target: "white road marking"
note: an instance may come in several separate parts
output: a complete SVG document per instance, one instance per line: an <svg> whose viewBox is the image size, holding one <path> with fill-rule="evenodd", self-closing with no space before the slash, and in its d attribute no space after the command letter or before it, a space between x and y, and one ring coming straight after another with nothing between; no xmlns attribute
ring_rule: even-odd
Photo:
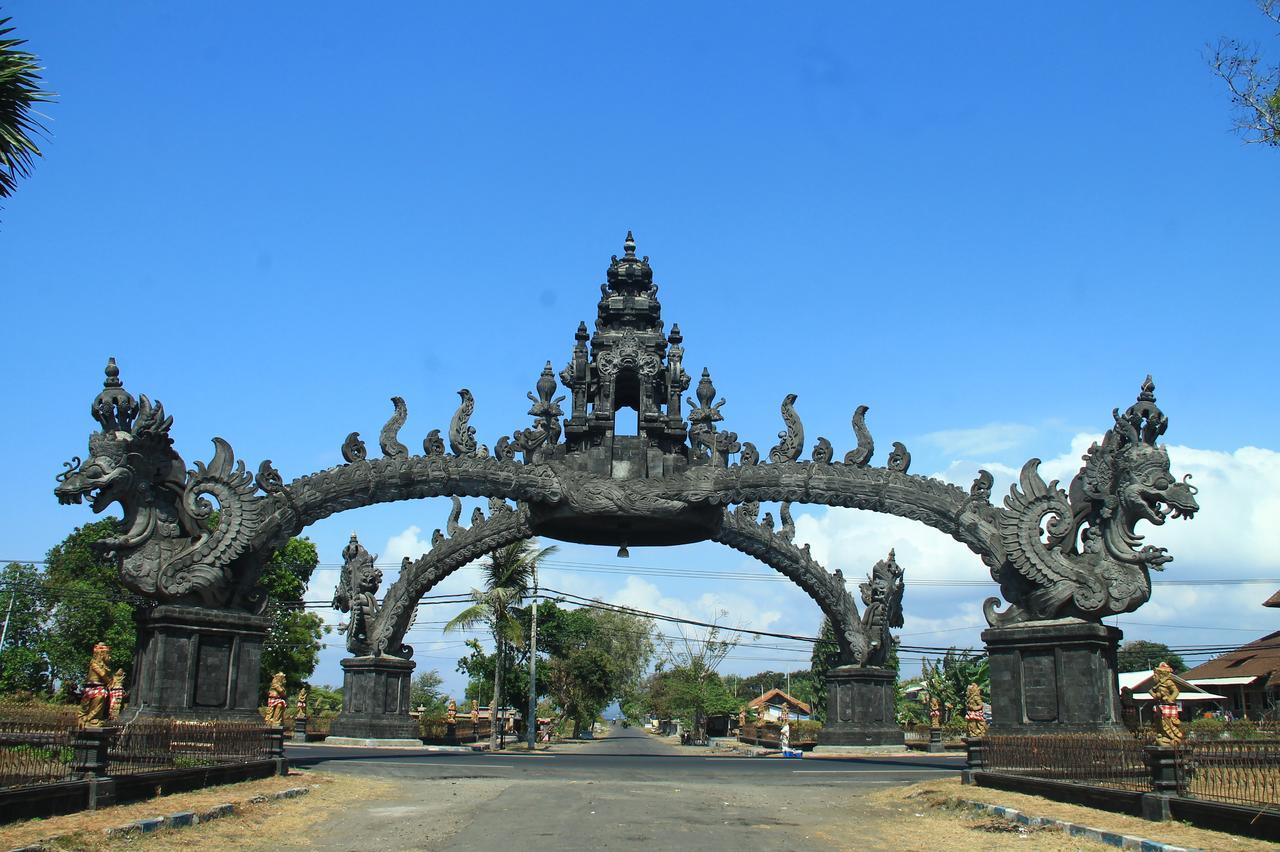
<svg viewBox="0 0 1280 852"><path fill-rule="evenodd" d="M384 760L352 760L340 761L344 764L369 764L387 767L392 766L441 766L459 768L484 768L515 769L513 765L485 764L473 764L467 761L449 762L403 761L389 761Z"/></svg>

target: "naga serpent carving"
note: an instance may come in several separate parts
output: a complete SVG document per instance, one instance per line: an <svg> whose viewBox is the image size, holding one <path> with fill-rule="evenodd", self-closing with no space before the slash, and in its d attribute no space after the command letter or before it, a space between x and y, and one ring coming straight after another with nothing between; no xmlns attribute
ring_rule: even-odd
<svg viewBox="0 0 1280 852"><path fill-rule="evenodd" d="M1163 549L1144 544L1136 526L1196 514L1195 488L1173 476L1166 451L1156 442L1168 426L1148 377L1137 400L1085 456L1084 465L1066 490L1044 481L1033 458L999 507L989 502L994 480L984 471L969 489L909 472L911 454L898 442L884 467L871 467L874 443L861 405L852 420L857 446L838 460L829 440L819 439L811 460L802 460L804 429L791 394L781 406L785 429L765 462L754 445L715 429L721 403L712 404L710 381L694 406L697 431L678 412L683 372L663 369L630 373L640 388L598 368L622 357L665 360L670 343L661 328L651 270L628 239L625 256L611 262L593 337L579 326L572 365L559 375L573 395L572 409L562 423L548 367L538 378L533 430L525 430L522 462L512 441L499 442L492 457L477 444L469 419L476 401L465 389L448 429L448 448L436 428L423 441L423 454L411 454L398 437L407 410L400 399L380 436L383 457L371 459L356 431L341 445L344 463L287 482L266 462L253 477L223 439L215 438L213 459L189 469L173 447L170 419L160 404L125 392L113 359L91 411L101 428L90 436L88 457L61 472L55 492L61 503L88 501L96 513L117 502L123 507L121 534L103 542L129 590L158 601L259 611L264 602L256 586L262 565L290 537L331 514L367 505L435 497L477 497L517 503L472 526L475 542L461 528L444 539L409 581L404 573L391 588L417 589L464 549L473 559L513 537L540 534L540 519L557 515L562 530L577 524L617 543L640 544L642 536L696 515L699 536L775 554L790 546L785 530L765 549L738 527L738 511L717 515L727 507L773 502L848 507L890 514L927 524L956 539L981 557L1010 607L998 612L998 598L985 606L991 624L1070 617L1089 620L1136 609L1150 597L1150 575L1172 559ZM613 428L614 403L639 406L644 435L617 436ZM399 617L385 609L374 619L370 642L387 652ZM601 405L606 381L612 394L634 393ZM846 637L852 660L862 658L854 637ZM217 526L210 523L214 500L221 514Z"/></svg>

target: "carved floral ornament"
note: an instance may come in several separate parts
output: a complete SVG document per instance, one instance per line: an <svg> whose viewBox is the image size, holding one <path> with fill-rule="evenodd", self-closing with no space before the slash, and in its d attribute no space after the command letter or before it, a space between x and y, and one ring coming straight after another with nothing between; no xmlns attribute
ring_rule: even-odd
<svg viewBox="0 0 1280 852"><path fill-rule="evenodd" d="M268 460L251 475L222 438L215 438L212 459L189 467L173 448L170 418L160 403L126 392L113 359L90 412L101 428L90 435L88 458L67 463L54 492L62 503L88 502L96 513L118 502L124 511L120 534L100 544L117 562L129 590L156 601L257 611L265 602L256 582L267 557L292 536L328 515L371 504L436 497L490 498L490 513L463 529L456 517L428 555L407 567L368 622L364 643L392 654L418 598L453 569L506 543L539 533L538 519L551 512L606 529L648 519L717 518L700 535L756 555L803 586L840 628L842 655L850 662L868 661L877 643L844 586L792 544L788 520L780 532L757 521L761 502L841 506L891 514L925 523L955 538L983 558L1009 607L1001 613L997 597L984 604L991 624L1069 617L1094 621L1139 607L1150 597L1150 573L1172 560L1163 548L1146 545L1136 528L1142 520L1157 527L1170 517L1191 518L1198 509L1194 487L1172 475L1166 450L1157 443L1168 427L1149 376L1132 407L1113 413L1114 425L1084 456L1084 465L1065 489L1040 477L1038 458L1028 461L1000 507L990 502L993 477L983 470L969 489L910 473L910 452L896 442L883 467L872 466L876 446L866 422L867 406L858 406L851 419L856 446L841 456L828 438L819 437L804 460L805 436L794 393L784 398L779 439L763 460L755 445L716 428L724 416L707 373L686 420L678 409L689 379L680 367L683 336L663 334L651 269L628 239L625 257L612 263L593 338L579 325L571 363L559 376L574 395L572 414L563 421L550 364L543 368L530 396L532 426L498 438L491 456L469 422L477 401L465 388L445 435L432 428L415 454L399 438L410 414L403 398L392 398L392 413L379 433L380 458L371 458L357 431L341 442L342 464L286 482ZM592 412L607 365L636 357L652 387L641 399L658 431L624 439ZM606 457L603 469L591 466L609 447L642 460L662 456L662 466L616 477ZM222 519L213 530L211 498L217 501Z"/></svg>

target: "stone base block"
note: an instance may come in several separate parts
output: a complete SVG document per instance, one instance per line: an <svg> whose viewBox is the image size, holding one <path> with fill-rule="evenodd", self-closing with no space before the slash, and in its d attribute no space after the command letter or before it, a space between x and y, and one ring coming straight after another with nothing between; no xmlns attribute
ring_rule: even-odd
<svg viewBox="0 0 1280 852"><path fill-rule="evenodd" d="M827 719L818 735L818 747L841 746L875 747L904 746L904 733L895 720L894 686L897 676L894 670L843 666L829 671L826 679L828 690Z"/></svg>
<svg viewBox="0 0 1280 852"><path fill-rule="evenodd" d="M363 740L412 740L420 746L418 722L408 715L411 674L416 666L412 661L390 656L346 658L340 662L344 671L343 710L331 723L330 736Z"/></svg>
<svg viewBox="0 0 1280 852"><path fill-rule="evenodd" d="M987 629L981 634L990 658L992 721L990 727L991 734L1022 734L1026 733L1124 731L1120 714L1115 652L1123 633L1115 627L1068 618Z"/></svg>
<svg viewBox="0 0 1280 852"><path fill-rule="evenodd" d="M262 647L271 619L238 611L171 605L162 605L136 612L138 638L129 704L142 715L195 719L258 720L258 694Z"/></svg>

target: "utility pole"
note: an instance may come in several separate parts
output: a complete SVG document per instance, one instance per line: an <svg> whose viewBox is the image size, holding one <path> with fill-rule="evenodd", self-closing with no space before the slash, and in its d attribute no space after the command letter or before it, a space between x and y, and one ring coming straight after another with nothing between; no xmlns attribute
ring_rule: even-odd
<svg viewBox="0 0 1280 852"><path fill-rule="evenodd" d="M3 651L9 625L12 615L16 593L16 585L10 588L10 598L4 623L3 628L0 628L0 652Z"/></svg>
<svg viewBox="0 0 1280 852"><path fill-rule="evenodd" d="M535 561L532 567L532 581L533 585L531 625L530 671L528 705L529 709L526 722L528 746L531 752L535 749L537 732L536 699L537 622L538 601L537 565Z"/></svg>

